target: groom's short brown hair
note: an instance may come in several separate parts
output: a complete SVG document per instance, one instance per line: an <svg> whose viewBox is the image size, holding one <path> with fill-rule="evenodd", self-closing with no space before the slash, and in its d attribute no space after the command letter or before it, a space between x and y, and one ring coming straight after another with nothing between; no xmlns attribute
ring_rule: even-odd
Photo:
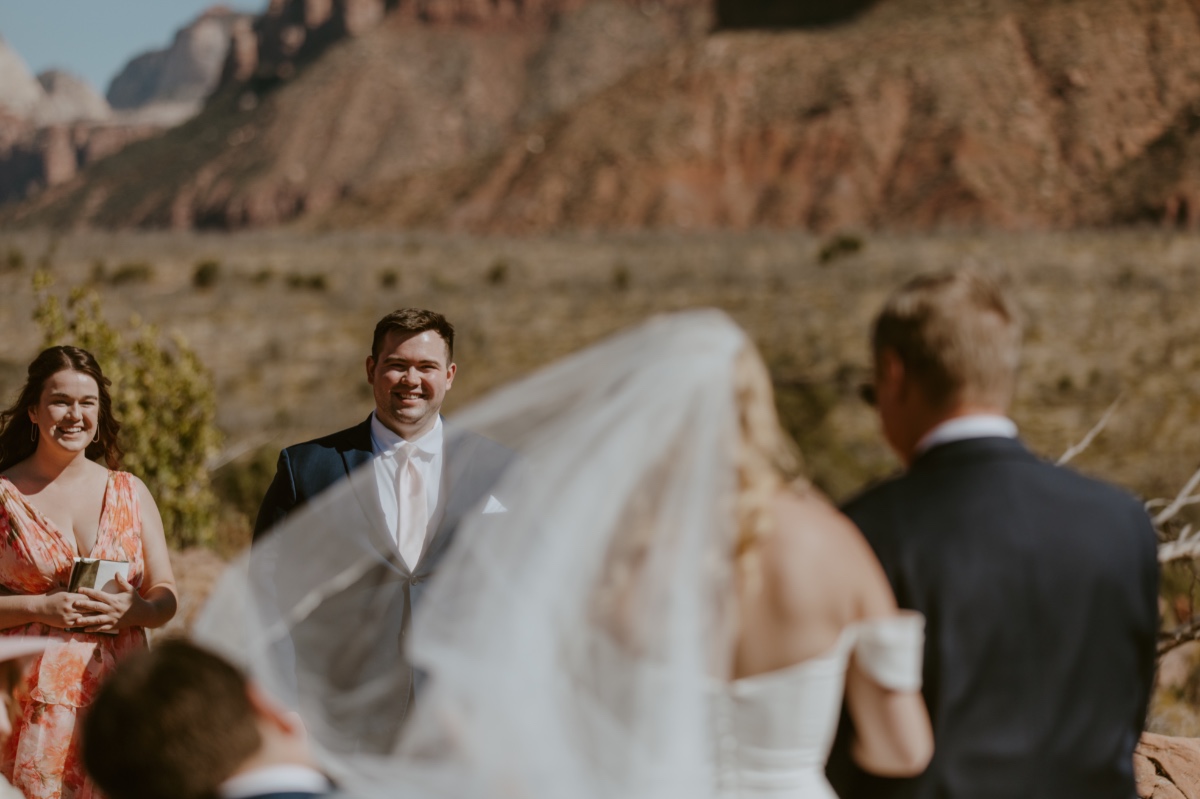
<svg viewBox="0 0 1200 799"><path fill-rule="evenodd" d="M876 361L884 350L894 351L933 404L944 406L956 401L1007 407L1013 395L1020 350L1020 322L1013 306L995 281L972 269L923 274L902 285L888 300L873 325L873 348Z"/></svg>
<svg viewBox="0 0 1200 799"><path fill-rule="evenodd" d="M447 362L453 361L454 338L455 334L453 325L441 314L430 310L414 308L404 308L392 312L380 319L374 330L372 349L372 357L378 359L383 341L389 332L394 330L407 333L436 332L447 344Z"/></svg>

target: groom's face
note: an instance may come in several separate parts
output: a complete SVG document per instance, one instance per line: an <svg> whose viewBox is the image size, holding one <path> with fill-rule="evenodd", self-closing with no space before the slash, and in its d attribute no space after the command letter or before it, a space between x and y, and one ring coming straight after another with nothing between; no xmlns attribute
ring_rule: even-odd
<svg viewBox="0 0 1200 799"><path fill-rule="evenodd" d="M378 358L368 357L366 362L367 380L372 385L376 406L376 414L382 424L406 439L413 440L428 432L435 425L447 391L451 388L457 366L449 362L448 345L436 331L411 332L394 330L388 333L381 343Z"/></svg>

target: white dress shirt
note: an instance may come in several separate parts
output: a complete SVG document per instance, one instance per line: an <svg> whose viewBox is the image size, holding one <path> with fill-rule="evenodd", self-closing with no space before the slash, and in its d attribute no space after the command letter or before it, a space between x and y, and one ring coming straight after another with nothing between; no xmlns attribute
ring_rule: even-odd
<svg viewBox="0 0 1200 799"><path fill-rule="evenodd" d="M436 530L440 523L442 510L438 505L443 462L444 434L442 421L440 416L431 430L419 439L409 442L382 424L373 413L371 420L371 436L375 470L381 505L386 523L399 548L397 479L399 463L396 456L398 449L408 442L418 449L416 464L424 482L426 494L426 506L429 510L429 523L424 534L427 542L430 530ZM408 563L409 569L417 564Z"/></svg>
<svg viewBox="0 0 1200 799"><path fill-rule="evenodd" d="M1007 417L995 414L973 414L950 419L936 426L920 439L915 448L914 454L918 455L937 446L963 440L992 437L1017 438L1018 429L1015 423Z"/></svg>
<svg viewBox="0 0 1200 799"><path fill-rule="evenodd" d="M218 793L222 799L241 799L275 793L311 793L318 794L327 793L332 790L332 784L324 775L312 768L296 764L285 764L265 767L231 777L219 786Z"/></svg>

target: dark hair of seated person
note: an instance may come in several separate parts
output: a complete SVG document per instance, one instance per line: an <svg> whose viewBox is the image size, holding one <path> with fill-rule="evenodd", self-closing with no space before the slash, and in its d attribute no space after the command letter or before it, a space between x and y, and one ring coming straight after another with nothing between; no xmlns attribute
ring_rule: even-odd
<svg viewBox="0 0 1200 799"><path fill-rule="evenodd" d="M263 746L244 676L222 657L182 640L167 640L148 651L135 653L120 663L102 687L84 719L82 734L82 752L85 768L109 799L210 799L230 776Z"/></svg>

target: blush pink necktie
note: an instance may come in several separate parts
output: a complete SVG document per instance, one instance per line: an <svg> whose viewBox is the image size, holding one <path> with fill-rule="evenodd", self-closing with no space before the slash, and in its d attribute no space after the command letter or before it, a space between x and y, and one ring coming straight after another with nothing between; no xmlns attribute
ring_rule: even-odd
<svg viewBox="0 0 1200 799"><path fill-rule="evenodd" d="M404 444L398 449L397 490L398 509L397 518L397 543L401 555L410 570L416 566L422 552L428 523L427 501L423 476L416 463L418 450L413 444Z"/></svg>

